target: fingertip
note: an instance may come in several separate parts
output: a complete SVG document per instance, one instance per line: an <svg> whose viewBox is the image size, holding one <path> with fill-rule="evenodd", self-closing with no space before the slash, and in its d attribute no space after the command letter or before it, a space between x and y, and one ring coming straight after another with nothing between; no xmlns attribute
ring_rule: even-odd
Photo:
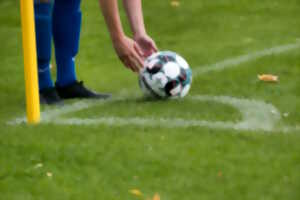
<svg viewBox="0 0 300 200"><path fill-rule="evenodd" d="M153 40L152 47L152 48L156 53L158 50L158 49L156 44Z"/></svg>

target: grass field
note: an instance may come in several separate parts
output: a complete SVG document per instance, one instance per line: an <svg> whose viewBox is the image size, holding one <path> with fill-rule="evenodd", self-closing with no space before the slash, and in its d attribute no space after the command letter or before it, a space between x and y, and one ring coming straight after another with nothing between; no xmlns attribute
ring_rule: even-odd
<svg viewBox="0 0 300 200"><path fill-rule="evenodd" d="M181 0L178 8L170 6L170 1L144 1L145 20L150 35L154 37L160 49L177 51L188 60L194 72L193 85L190 94L186 99L173 101L144 101L138 87L136 75L125 69L115 55L102 17L98 8L97 1L85 0L82 5L84 19L80 54L77 60L78 77L95 90L112 93L114 98L107 102L69 101L63 108L49 107L41 107L44 112L44 123L33 127L23 124L8 125L8 121L24 116L25 109L23 69L19 7L18 1L0 1L0 75L0 200L32 200L101 199L112 200L147 199L158 193L162 200L217 200L221 199L264 200L300 199L300 58L300 0L240 0L207 0L195 1ZM280 81L275 84L267 84L258 81L257 74L269 73L279 75ZM131 188L142 191L143 196L136 196L130 193ZM216 62L222 67L218 70L213 70ZM63 113L49 117L54 110ZM245 104L243 109L237 107L240 101ZM246 118L246 122L239 126L234 126Z"/></svg>

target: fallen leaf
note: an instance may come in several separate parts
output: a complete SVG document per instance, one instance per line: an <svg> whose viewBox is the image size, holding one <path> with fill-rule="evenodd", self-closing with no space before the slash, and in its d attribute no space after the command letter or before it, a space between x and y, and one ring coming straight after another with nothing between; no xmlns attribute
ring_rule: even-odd
<svg viewBox="0 0 300 200"><path fill-rule="evenodd" d="M47 172L46 175L50 178L54 175L50 172Z"/></svg>
<svg viewBox="0 0 300 200"><path fill-rule="evenodd" d="M263 75L258 75L259 80L266 82L278 82L278 76L273 75L269 74L261 74Z"/></svg>
<svg viewBox="0 0 300 200"><path fill-rule="evenodd" d="M153 200L160 200L160 195L157 193L156 193L153 198Z"/></svg>
<svg viewBox="0 0 300 200"><path fill-rule="evenodd" d="M220 170L218 173L218 177L222 177L223 175L223 174Z"/></svg>
<svg viewBox="0 0 300 200"><path fill-rule="evenodd" d="M179 7L180 6L180 2L175 0L171 1L171 6L174 7Z"/></svg>
<svg viewBox="0 0 300 200"><path fill-rule="evenodd" d="M43 164L41 163L39 163L34 166L35 169L42 168L43 166Z"/></svg>
<svg viewBox="0 0 300 200"><path fill-rule="evenodd" d="M136 196L142 196L143 195L141 191L137 189L131 189L133 190L129 190L129 194L130 193Z"/></svg>

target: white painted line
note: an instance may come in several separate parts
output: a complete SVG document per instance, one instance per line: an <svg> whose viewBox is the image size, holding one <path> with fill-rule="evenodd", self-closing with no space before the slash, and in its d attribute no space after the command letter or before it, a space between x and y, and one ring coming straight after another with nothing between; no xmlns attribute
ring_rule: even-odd
<svg viewBox="0 0 300 200"><path fill-rule="evenodd" d="M243 119L239 122L231 122L196 120L198 119L189 120L177 118L146 118L136 117L132 118L128 117L124 118L116 116L93 118L64 118L64 115L78 111L81 111L92 106L99 106L101 103L91 102L80 102L67 106L47 111L43 113L43 119L42 123L46 124L69 125L95 125L122 126L129 125L153 127L205 127L219 129L251 130L256 131L260 130L269 132L273 130L280 118L280 112L273 106L260 101L221 96L209 96L196 96L187 98L187 100L206 102L205 101L220 103L232 106L238 110L242 115ZM23 117L23 121L19 119L10 123L14 124L23 123L25 119ZM113 101L102 101L101 104L112 102ZM114 101L125 100L123 99L117 99Z"/></svg>
<svg viewBox="0 0 300 200"><path fill-rule="evenodd" d="M298 133L299 135L300 131L300 126L284 126L286 127L281 127L279 128L274 130L274 131L286 133Z"/></svg>
<svg viewBox="0 0 300 200"><path fill-rule="evenodd" d="M124 98L114 98L110 100L84 100L67 105L61 106L52 106L41 112L41 121L42 123L47 122L49 123L53 120L69 113L72 113L86 109L109 102L119 100L126 99ZM27 122L26 117L21 117L8 122L9 125L13 125L25 123Z"/></svg>
<svg viewBox="0 0 300 200"><path fill-rule="evenodd" d="M231 97L221 96L218 97L214 96L196 96L189 99L200 101L214 101L220 103L227 104L236 108L242 113L243 119L241 122L233 123L235 122L214 122L199 120L191 120L167 118L161 118L157 119L151 118L123 118L116 116L85 119L77 118L70 118L66 119L61 117L67 114L86 109L109 102L111 101L83 101L53 109L53 107L42 112L42 123L50 123L68 125L97 125L101 124L115 126L133 125L140 126L182 127L190 127L197 126L221 129L252 130L256 131L260 130L265 131L275 131L277 122L280 120L280 112L273 106L260 101L243 99L239 99ZM253 53L226 60L212 65L207 65L194 70L194 76L196 76L213 71L218 71L238 66L239 64L254 60L270 55L283 53L300 47L299 41L298 43L279 46L267 49ZM20 124L26 122L26 117L18 118L7 123L14 125ZM281 130L284 132L288 132L292 130L300 131L299 127L286 127ZM110 100L112 101L126 99L121 97L120 98Z"/></svg>
<svg viewBox="0 0 300 200"><path fill-rule="evenodd" d="M239 130L257 130L272 131L276 125L278 121L280 121L281 117L280 113L273 105L265 103L266 102L256 100L242 99L224 96L194 96L193 99L201 101L212 101L224 104L229 105L235 108L242 114L243 120L234 124L234 129Z"/></svg>
<svg viewBox="0 0 300 200"><path fill-rule="evenodd" d="M198 67L193 70L193 75L195 76L199 76L199 75L214 71L219 71L227 69L236 67L243 63L244 63L261 58L267 56L280 54L293 50L300 48L300 42L296 42L296 43L278 46L260 51L244 55L234 58L227 59L223 61L211 65L207 65L200 67Z"/></svg>
<svg viewBox="0 0 300 200"><path fill-rule="evenodd" d="M147 127L156 127L173 128L178 127L176 128L195 127L207 127L217 129L233 129L235 123L227 122L214 122L195 120L187 120L179 118L139 118L141 117L127 118L116 117L111 117L89 118L80 119L82 118L78 118L58 119L50 123L65 125L77 125L81 126L88 125L96 125L119 126L124 126L129 125Z"/></svg>

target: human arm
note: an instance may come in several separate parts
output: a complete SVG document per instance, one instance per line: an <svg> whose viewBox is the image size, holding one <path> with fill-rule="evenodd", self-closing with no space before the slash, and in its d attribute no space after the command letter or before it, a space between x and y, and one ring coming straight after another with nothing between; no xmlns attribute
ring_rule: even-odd
<svg viewBox="0 0 300 200"><path fill-rule="evenodd" d="M141 52L137 43L126 36L123 30L121 22L118 8L118 4L117 0L99 0L100 6L111 37L113 44L114 47L120 59L124 64L125 66L129 68L135 72L138 72L143 66L142 52Z"/></svg>
<svg viewBox="0 0 300 200"><path fill-rule="evenodd" d="M142 1L140 0L123 0L123 4L130 24L131 29L133 33L133 37L134 39L138 44L143 53L143 56L146 57L150 56L153 53L157 51L157 48L155 43L147 34L145 28L143 15L142 6Z"/></svg>

